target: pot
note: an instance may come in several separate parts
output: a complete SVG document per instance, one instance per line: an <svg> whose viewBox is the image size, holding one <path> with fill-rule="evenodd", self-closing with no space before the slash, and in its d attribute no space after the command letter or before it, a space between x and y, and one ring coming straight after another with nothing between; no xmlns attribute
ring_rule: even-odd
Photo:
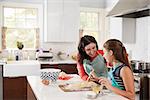
<svg viewBox="0 0 150 100"><path fill-rule="evenodd" d="M144 68L144 62L136 62L136 65L135 70L143 70Z"/></svg>
<svg viewBox="0 0 150 100"><path fill-rule="evenodd" d="M150 62L139 61L137 60L132 60L131 62L131 66L133 70L150 70Z"/></svg>
<svg viewBox="0 0 150 100"><path fill-rule="evenodd" d="M149 62L145 62L143 68L143 70L150 70L150 63Z"/></svg>
<svg viewBox="0 0 150 100"><path fill-rule="evenodd" d="M146 67L145 62L136 60L132 60L131 63L132 69L135 70L145 70L146 68L145 69L145 65Z"/></svg>

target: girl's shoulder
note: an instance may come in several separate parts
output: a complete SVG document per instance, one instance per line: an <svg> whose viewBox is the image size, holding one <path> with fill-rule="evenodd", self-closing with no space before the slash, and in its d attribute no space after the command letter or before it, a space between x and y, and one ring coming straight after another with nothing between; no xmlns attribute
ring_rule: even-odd
<svg viewBox="0 0 150 100"><path fill-rule="evenodd" d="M114 73L116 76L120 76L120 73L123 71L121 70L126 70L126 68L127 68L131 69L129 67L124 64L121 65L116 68L115 69Z"/></svg>
<svg viewBox="0 0 150 100"><path fill-rule="evenodd" d="M125 65L123 68L121 68L120 72L123 73L132 72L131 68L130 67Z"/></svg>

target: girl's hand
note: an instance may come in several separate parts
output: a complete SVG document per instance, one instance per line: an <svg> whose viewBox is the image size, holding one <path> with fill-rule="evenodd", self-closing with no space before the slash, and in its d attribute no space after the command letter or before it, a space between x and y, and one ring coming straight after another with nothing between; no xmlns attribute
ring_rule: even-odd
<svg viewBox="0 0 150 100"><path fill-rule="evenodd" d="M111 84L107 78L102 77L100 78L99 79L99 83L103 85L108 89L112 88L111 87Z"/></svg>

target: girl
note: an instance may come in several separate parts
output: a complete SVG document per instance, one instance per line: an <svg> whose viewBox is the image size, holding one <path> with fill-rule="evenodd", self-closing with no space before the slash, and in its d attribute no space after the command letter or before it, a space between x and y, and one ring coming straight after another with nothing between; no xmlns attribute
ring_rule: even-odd
<svg viewBox="0 0 150 100"><path fill-rule="evenodd" d="M119 40L115 39L111 39L107 41L106 41L103 46L104 48L104 55L103 55L108 63L111 63L113 65L108 74L108 79L104 78L99 78L99 82L105 86L105 87L114 92L127 98L131 100L134 100L135 98L134 84L134 80L131 68L129 64L129 63L126 50L124 46Z"/></svg>

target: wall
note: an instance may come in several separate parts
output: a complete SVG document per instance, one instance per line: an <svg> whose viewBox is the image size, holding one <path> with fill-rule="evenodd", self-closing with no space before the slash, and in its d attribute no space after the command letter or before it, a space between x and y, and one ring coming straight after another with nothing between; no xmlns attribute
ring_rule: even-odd
<svg viewBox="0 0 150 100"><path fill-rule="evenodd" d="M80 0L80 3L81 7L86 7L99 8L104 8L105 6L105 1L107 0ZM1 1L5 1L8 2L6 1L12 2L25 3L43 3L44 0L0 0Z"/></svg>
<svg viewBox="0 0 150 100"><path fill-rule="evenodd" d="M1 33L2 20L2 15L1 17L2 9L1 11L2 7L0 2L0 41L2 40ZM2 46L2 42L0 42L0 51L1 51Z"/></svg>
<svg viewBox="0 0 150 100"><path fill-rule="evenodd" d="M44 1L42 0L0 0L1 1L9 2L20 3L42 3Z"/></svg>
<svg viewBox="0 0 150 100"><path fill-rule="evenodd" d="M137 60L150 61L150 46L147 44L150 44L150 37L149 32L150 26L149 22L150 24L150 17L144 17L140 18L137 18L136 21L136 42L133 44L125 44L127 49L130 53L130 54L132 57L132 59Z"/></svg>
<svg viewBox="0 0 150 100"><path fill-rule="evenodd" d="M130 19L132 20L124 24L128 24L133 20L133 23L135 20L135 25L132 26L135 26L131 28L132 24L131 26L132 22L130 25L127 25L129 26L123 29L125 29L125 33L123 33L122 26L122 18L114 17L110 17L110 18L109 22L110 20L109 26L110 24L109 31L109 38L115 38L120 40L124 43L126 48L129 55L129 58L135 60L137 60L150 61L150 45L147 44L150 44L150 34L149 36L150 28L150 17L144 17L138 18L134 20L134 19ZM129 33L133 33L133 34L129 34ZM133 32L132 31L133 29Z"/></svg>
<svg viewBox="0 0 150 100"><path fill-rule="evenodd" d="M43 30L41 30L40 39L41 48L46 49L52 48L53 49L52 51L56 53L59 51L64 51L68 53L74 52L77 51L77 47L78 43L79 40L78 39L76 43L71 42L73 43L47 43L43 42L43 37L44 39L43 34ZM80 4L81 7L85 7L100 8L98 7L102 8L104 7L105 1L106 0L80 0L81 3ZM8 2L24 3L36 4L40 4L43 3L43 0L2 0ZM41 23L40 25L42 25ZM2 26L1 24L0 26Z"/></svg>
<svg viewBox="0 0 150 100"><path fill-rule="evenodd" d="M85 7L98 8L104 8L105 6L105 1L107 0L80 0L80 5L81 7Z"/></svg>
<svg viewBox="0 0 150 100"><path fill-rule="evenodd" d="M148 48L148 60L150 63L150 16L148 19L148 45L149 43Z"/></svg>

